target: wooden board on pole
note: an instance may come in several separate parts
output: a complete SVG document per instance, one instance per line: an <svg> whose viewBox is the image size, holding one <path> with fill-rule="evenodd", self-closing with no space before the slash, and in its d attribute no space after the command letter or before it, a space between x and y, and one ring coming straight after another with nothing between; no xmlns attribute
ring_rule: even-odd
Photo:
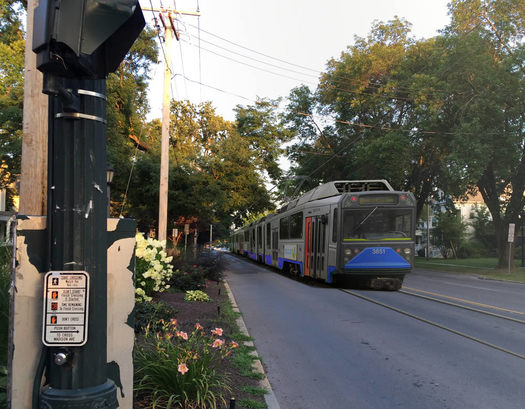
<svg viewBox="0 0 525 409"><path fill-rule="evenodd" d="M48 128L47 124L48 108L48 97L42 93L42 75L36 68L36 55L32 50L32 39L34 9L38 4L38 0L28 0L27 13L27 29L25 55L24 94L23 125L23 136L21 169L20 200L19 213L27 215L46 215L47 179L47 144Z"/></svg>

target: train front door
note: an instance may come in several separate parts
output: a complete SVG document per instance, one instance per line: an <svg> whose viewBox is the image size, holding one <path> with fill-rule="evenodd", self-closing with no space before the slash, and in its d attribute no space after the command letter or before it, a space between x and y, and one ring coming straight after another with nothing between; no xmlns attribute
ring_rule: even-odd
<svg viewBox="0 0 525 409"><path fill-rule="evenodd" d="M326 249L326 239L327 217L323 215L323 216L306 217L305 232L306 237L305 244L304 275L309 277L316 278L321 277L325 265Z"/></svg>

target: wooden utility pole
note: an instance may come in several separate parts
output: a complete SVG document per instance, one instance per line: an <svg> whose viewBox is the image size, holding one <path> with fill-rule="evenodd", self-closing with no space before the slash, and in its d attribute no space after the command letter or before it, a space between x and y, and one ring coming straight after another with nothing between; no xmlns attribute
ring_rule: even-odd
<svg viewBox="0 0 525 409"><path fill-rule="evenodd" d="M161 144L161 158L160 171L159 194L159 215L157 239L162 241L167 239L167 221L168 199L169 167L169 135L170 113L170 105L171 99L170 97L171 81L173 74L171 70L171 47L173 36L178 40L180 40L173 21L172 14L188 15L197 16L201 14L190 12L184 12L168 9L153 9L143 8L147 11L159 12L159 16L163 26L165 34L165 41L164 54L165 58L162 111Z"/></svg>
<svg viewBox="0 0 525 409"><path fill-rule="evenodd" d="M25 56L24 92L22 154L21 167L20 200L19 213L26 215L45 215L47 198L47 149L48 129L47 125L48 109L48 97L42 93L43 74L36 69L36 55L32 50L33 22L34 9L38 4L38 0L28 0L27 7L27 12Z"/></svg>
<svg viewBox="0 0 525 409"><path fill-rule="evenodd" d="M169 173L169 133L170 111L170 99L171 71L171 47L174 29L171 24L167 24L160 13L161 20L164 26L165 32L165 48L164 52L165 58L162 113L161 144L160 186L159 184L159 209L158 232L158 240L162 241L166 240L167 230L168 189ZM168 14L169 22L171 18Z"/></svg>

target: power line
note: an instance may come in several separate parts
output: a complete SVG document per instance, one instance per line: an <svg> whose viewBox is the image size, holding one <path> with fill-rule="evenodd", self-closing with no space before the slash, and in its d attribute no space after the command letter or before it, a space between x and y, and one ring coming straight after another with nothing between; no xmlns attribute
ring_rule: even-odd
<svg viewBox="0 0 525 409"><path fill-rule="evenodd" d="M458 132L438 131L424 130L417 128L410 129L396 128L385 126L373 125L342 120L324 115L316 115L299 111L295 111L285 107L276 107L275 110L285 111L295 115L309 117L313 119L322 119L349 126L366 129L376 129L391 132L406 132L415 134L438 135L458 135ZM233 93L211 85L184 76L180 74L175 75L183 76L185 80L217 91L229 95L242 99L254 104L258 102L252 98ZM490 132L486 135L499 135L499 132ZM462 133L465 135L475 135L472 133Z"/></svg>
<svg viewBox="0 0 525 409"><path fill-rule="evenodd" d="M241 65L284 78L299 82L306 83L313 86L318 86L318 84L311 81L307 81L303 79L299 79L291 76L262 68L224 55L200 46L200 49L215 55L224 59L232 61ZM397 96L375 93L368 92L362 91L355 91L334 86L328 85L329 88L343 92L359 95L369 95L383 98L387 99L391 99L405 101L412 101L412 98ZM191 46L195 46L194 45L185 40L181 39L181 41ZM279 69L288 70L283 68ZM309 75L307 74L300 74L303 75Z"/></svg>
<svg viewBox="0 0 525 409"><path fill-rule="evenodd" d="M200 28L199 33L199 43L198 47L199 53L199 76L202 81L201 50L203 50L220 57L251 68L288 79L309 84L309 85L319 87L318 83L311 82L303 80L280 73L272 71L246 63L205 48L200 46L200 42L202 41L221 49L248 59L286 71L295 73L301 75L317 78L316 76L309 74L303 73L263 61L234 51L200 38L200 31L239 47L274 60L322 74L321 72L261 53L228 40ZM326 84L327 88L345 93L357 95L369 95L381 98L402 101L412 101L414 98L395 95L391 95L382 93L376 93L372 91L358 90L353 90L332 84L345 84L347 82L331 78L331 84ZM374 89L379 90L382 85L373 83L363 84L362 80L347 77L343 75L343 80L346 78L348 82ZM405 92L412 92L419 90L416 88L412 88L397 86L394 90L408 90ZM439 92L448 92L443 90L423 90L427 94L431 94ZM162 42L159 35L159 39L163 54L165 53ZM182 47L179 42L181 50L181 61L182 59ZM184 42L194 47L194 45L186 41ZM188 24L192 27L199 28L191 24ZM173 73L170 68L173 77Z"/></svg>
<svg viewBox="0 0 525 409"><path fill-rule="evenodd" d="M207 52L228 60L235 62L239 64L244 65L257 70L265 72L285 78L291 79L295 81L301 81L294 77L289 76L284 74L269 70L235 59L216 52L203 47L200 47L200 49ZM191 46L195 46L194 45L184 40L180 40Z"/></svg>
<svg viewBox="0 0 525 409"><path fill-rule="evenodd" d="M301 73L299 74L315 77L317 78L319 75L324 74L324 72L306 67L278 58L257 51L234 42L202 29L199 30L211 36L219 39L235 46L276 61L278 61L286 64L304 69L315 73L316 75ZM226 48L209 41L201 40L204 42L227 51L268 65L275 66L273 64L261 61L248 56ZM364 85L362 80L351 77L345 74L341 74L337 76L342 79L358 85ZM411 87L397 86L395 89L409 91L414 91L419 89ZM365 85L369 88L379 88L383 86L383 84L373 83L369 83ZM446 90L433 89L435 90L428 90L428 93L448 93L448 91ZM288 68L280 67L278 68L294 72L298 72ZM341 80L331 80L337 83L341 83ZM189 24L190 27L197 28L190 24Z"/></svg>
<svg viewBox="0 0 525 409"><path fill-rule="evenodd" d="M255 58L249 56L229 49L221 46L212 42L202 39L198 40L213 46L228 52L242 57L263 64L276 68L301 75L316 78L318 77L318 75L308 74L295 70L289 68L283 67L279 65L266 62L262 60Z"/></svg>
<svg viewBox="0 0 525 409"><path fill-rule="evenodd" d="M244 46L224 38L205 30L201 28L200 30L205 33L226 42L238 47L254 53L274 60L290 65L307 70L317 73L320 71L314 69L303 66L298 64L292 63L282 59L265 54ZM192 28L198 28L193 25L189 24Z"/></svg>

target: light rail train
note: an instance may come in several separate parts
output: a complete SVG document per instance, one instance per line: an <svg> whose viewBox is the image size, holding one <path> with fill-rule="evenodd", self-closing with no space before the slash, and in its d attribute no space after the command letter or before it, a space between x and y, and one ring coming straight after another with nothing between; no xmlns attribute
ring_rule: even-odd
<svg viewBox="0 0 525 409"><path fill-rule="evenodd" d="M414 255L416 201L412 193L395 191L386 180L359 180L355 181L334 181L318 186L279 209L278 213L266 216L232 233L231 247L233 252L246 256L253 260L299 276L312 278L335 284L352 282L368 288L395 290L401 288L404 276L412 270Z"/></svg>

